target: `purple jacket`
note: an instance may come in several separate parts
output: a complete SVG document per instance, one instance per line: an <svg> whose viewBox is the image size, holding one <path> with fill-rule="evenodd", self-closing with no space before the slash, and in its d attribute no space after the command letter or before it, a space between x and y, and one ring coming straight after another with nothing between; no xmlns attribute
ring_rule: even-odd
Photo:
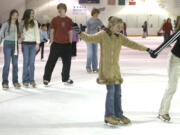
<svg viewBox="0 0 180 135"><path fill-rule="evenodd" d="M73 33L72 40L74 42L78 42L79 40L79 36L73 29Z"/></svg>

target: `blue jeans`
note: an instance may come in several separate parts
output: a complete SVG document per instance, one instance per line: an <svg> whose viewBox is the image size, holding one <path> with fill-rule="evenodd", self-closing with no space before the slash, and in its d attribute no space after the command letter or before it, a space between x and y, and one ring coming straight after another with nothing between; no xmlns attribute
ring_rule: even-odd
<svg viewBox="0 0 180 135"><path fill-rule="evenodd" d="M9 70L11 58L12 58L12 66L13 74L12 78L13 84L18 83L18 55L14 55L15 49L15 45L5 45L3 46L4 58L4 64L2 76L3 80L2 78L3 81L2 84L8 84L9 82L8 80Z"/></svg>
<svg viewBox="0 0 180 135"><path fill-rule="evenodd" d="M91 69L91 65L92 65L92 69L95 70L97 69L98 63L97 53L98 45L94 43L87 43L87 58L86 69Z"/></svg>
<svg viewBox="0 0 180 135"><path fill-rule="evenodd" d="M170 34L166 33L164 33L164 42L168 40L170 38Z"/></svg>
<svg viewBox="0 0 180 135"><path fill-rule="evenodd" d="M105 110L105 117L119 117L123 115L123 113L121 103L121 85L119 84L113 84L109 85L106 85L107 91L106 101Z"/></svg>
<svg viewBox="0 0 180 135"><path fill-rule="evenodd" d="M21 77L23 77L22 81L23 79L23 83L31 83L35 82L34 79L35 62L36 50L35 44L31 45L22 44L24 45L22 45L23 59L23 76Z"/></svg>

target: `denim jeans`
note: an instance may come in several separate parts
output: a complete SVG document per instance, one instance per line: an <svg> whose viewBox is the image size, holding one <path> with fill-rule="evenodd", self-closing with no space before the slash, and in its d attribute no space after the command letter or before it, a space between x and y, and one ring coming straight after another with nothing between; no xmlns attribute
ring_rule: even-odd
<svg viewBox="0 0 180 135"><path fill-rule="evenodd" d="M164 42L168 40L170 36L170 34L166 33L164 33Z"/></svg>
<svg viewBox="0 0 180 135"><path fill-rule="evenodd" d="M107 91L106 101L105 110L105 117L119 117L123 115L123 113L121 103L121 85L119 84L113 84L109 85L106 85Z"/></svg>
<svg viewBox="0 0 180 135"><path fill-rule="evenodd" d="M7 84L9 83L8 78L9 72L10 62L12 58L12 70L13 74L12 78L13 84L18 83L18 55L14 55L15 49L15 45L5 45L3 46L4 58L4 64L2 76L2 80L3 80L2 84Z"/></svg>
<svg viewBox="0 0 180 135"><path fill-rule="evenodd" d="M23 59L23 77L22 75L23 79L22 78L23 82L24 83L31 83L35 82L34 79L35 62L36 51L35 44L33 45L28 45L24 44L22 45Z"/></svg>
<svg viewBox="0 0 180 135"><path fill-rule="evenodd" d="M97 69L98 63L97 53L98 45L94 43L87 43L87 58L86 69L91 69L91 65L92 67L92 69L95 70Z"/></svg>

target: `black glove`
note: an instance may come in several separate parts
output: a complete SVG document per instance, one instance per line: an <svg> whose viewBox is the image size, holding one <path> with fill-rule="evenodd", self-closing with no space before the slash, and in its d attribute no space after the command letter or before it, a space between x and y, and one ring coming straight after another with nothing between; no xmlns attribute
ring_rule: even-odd
<svg viewBox="0 0 180 135"><path fill-rule="evenodd" d="M45 41L45 44L48 40L46 38L42 39Z"/></svg>
<svg viewBox="0 0 180 135"><path fill-rule="evenodd" d="M81 32L81 31L79 27L80 26L73 26L74 31L78 34L82 33Z"/></svg>
<svg viewBox="0 0 180 135"><path fill-rule="evenodd" d="M155 55L153 50L150 49L150 48L146 48L148 49L146 50L150 55L152 58L155 58L159 55Z"/></svg>

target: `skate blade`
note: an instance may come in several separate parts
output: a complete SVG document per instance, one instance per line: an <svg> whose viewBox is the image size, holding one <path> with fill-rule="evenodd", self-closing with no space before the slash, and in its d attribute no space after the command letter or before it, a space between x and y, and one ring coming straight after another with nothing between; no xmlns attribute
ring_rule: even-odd
<svg viewBox="0 0 180 135"><path fill-rule="evenodd" d="M122 125L127 126L133 124L131 122L129 123L124 123L121 121L119 121L119 125Z"/></svg>
<svg viewBox="0 0 180 135"><path fill-rule="evenodd" d="M13 87L18 90L22 88L20 87Z"/></svg>
<svg viewBox="0 0 180 135"><path fill-rule="evenodd" d="M4 91L5 89L5 91L10 89L8 88L3 88Z"/></svg>
<svg viewBox="0 0 180 135"><path fill-rule="evenodd" d="M114 125L109 123L105 123L104 126L110 128L118 128L118 125Z"/></svg>

